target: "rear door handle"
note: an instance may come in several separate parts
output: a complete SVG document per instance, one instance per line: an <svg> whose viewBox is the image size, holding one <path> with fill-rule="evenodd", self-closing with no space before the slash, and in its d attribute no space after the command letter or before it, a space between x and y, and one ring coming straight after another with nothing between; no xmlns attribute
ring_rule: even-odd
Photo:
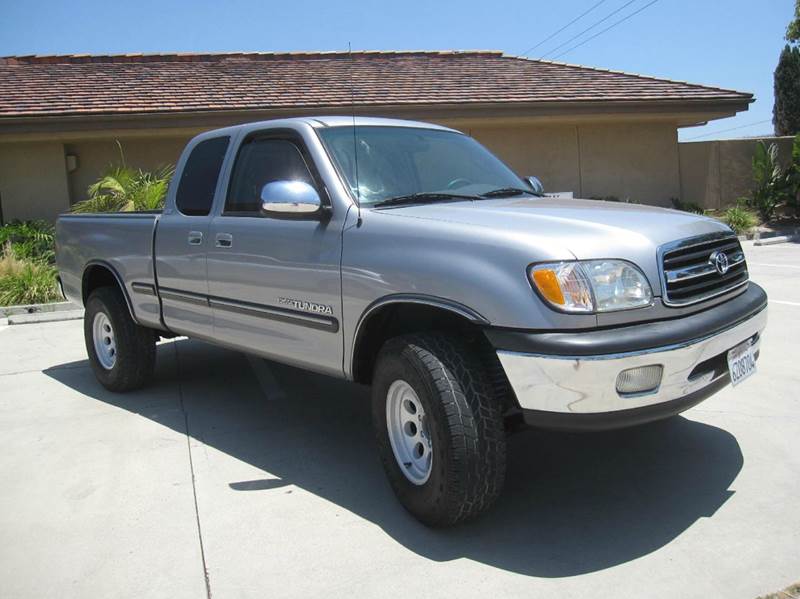
<svg viewBox="0 0 800 599"><path fill-rule="evenodd" d="M223 233L218 233L215 238L215 246L218 248L231 248L232 246L233 238L231 234Z"/></svg>
<svg viewBox="0 0 800 599"><path fill-rule="evenodd" d="M191 245L198 245L202 244L203 238L203 233L199 231L190 231L188 235L188 243Z"/></svg>

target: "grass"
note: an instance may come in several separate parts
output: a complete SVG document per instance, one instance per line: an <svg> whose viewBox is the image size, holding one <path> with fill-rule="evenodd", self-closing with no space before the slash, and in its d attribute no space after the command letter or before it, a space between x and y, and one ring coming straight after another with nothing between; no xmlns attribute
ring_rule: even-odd
<svg viewBox="0 0 800 599"><path fill-rule="evenodd" d="M56 278L56 268L48 264L27 259L21 259L5 249L0 257L0 306L25 304L44 303L60 300L60 295Z"/></svg>
<svg viewBox="0 0 800 599"><path fill-rule="evenodd" d="M56 277L54 246L54 229L51 224L39 221L30 221L22 222L16 221L0 227L0 306L40 303L45 303L61 300Z"/></svg>
<svg viewBox="0 0 800 599"><path fill-rule="evenodd" d="M759 218L755 213L741 206L732 206L725 211L721 218L721 220L730 226L736 234L746 234L754 228L759 225Z"/></svg>

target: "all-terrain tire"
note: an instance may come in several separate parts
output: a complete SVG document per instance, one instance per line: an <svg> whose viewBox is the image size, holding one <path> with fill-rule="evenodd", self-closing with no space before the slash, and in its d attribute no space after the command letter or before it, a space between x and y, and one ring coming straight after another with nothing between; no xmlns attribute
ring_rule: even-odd
<svg viewBox="0 0 800 599"><path fill-rule="evenodd" d="M478 516L492 505L501 492L505 477L506 455L506 440L500 403L495 397L486 370L478 359L479 353L458 336L443 332L406 335L388 340L378 354L372 388L372 415L381 459L390 483L401 504L422 523L435 527L450 526ZM432 445L432 459L427 480L422 484L409 480L395 456L388 431L387 407L389 388L398 380L408 383L422 404Z"/></svg>
<svg viewBox="0 0 800 599"><path fill-rule="evenodd" d="M98 381L107 389L117 392L130 391L141 387L151 380L154 372L156 351L156 336L153 330L136 324L131 317L126 303L120 291L112 287L101 287L91 293L85 305L84 326L85 342L90 364ZM98 314L105 314L113 331L115 350L113 365L109 368L102 364L95 347L93 327Z"/></svg>

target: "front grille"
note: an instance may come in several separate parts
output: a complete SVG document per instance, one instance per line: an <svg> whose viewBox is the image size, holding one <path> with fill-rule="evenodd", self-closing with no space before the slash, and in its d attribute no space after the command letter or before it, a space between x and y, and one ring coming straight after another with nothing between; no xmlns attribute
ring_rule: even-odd
<svg viewBox="0 0 800 599"><path fill-rule="evenodd" d="M671 306L681 306L700 302L733 290L746 284L749 278L744 254L737 238L730 234L714 234L692 238L669 244L660 249L660 257L664 298L664 304Z"/></svg>

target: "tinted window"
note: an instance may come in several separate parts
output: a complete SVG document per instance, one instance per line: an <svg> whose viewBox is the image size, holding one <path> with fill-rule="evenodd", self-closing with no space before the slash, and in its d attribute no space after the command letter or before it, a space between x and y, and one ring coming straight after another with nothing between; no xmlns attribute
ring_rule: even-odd
<svg viewBox="0 0 800 599"><path fill-rule="evenodd" d="M263 186L269 182L281 180L305 182L313 186L314 182L301 152L293 142L280 139L256 138L245 142L240 149L233 171L224 212L258 212L261 204L260 196Z"/></svg>
<svg viewBox="0 0 800 599"><path fill-rule="evenodd" d="M210 213L215 191L221 168L229 142L229 137L219 137L202 141L195 146L184 166L176 196L176 204L179 211L184 214L194 216L204 216Z"/></svg>

